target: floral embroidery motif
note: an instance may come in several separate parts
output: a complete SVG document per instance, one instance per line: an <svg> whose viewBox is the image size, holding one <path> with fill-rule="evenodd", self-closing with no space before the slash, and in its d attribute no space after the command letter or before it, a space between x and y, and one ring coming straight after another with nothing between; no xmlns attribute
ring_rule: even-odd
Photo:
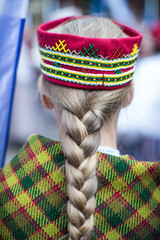
<svg viewBox="0 0 160 240"><path fill-rule="evenodd" d="M54 46L52 47L54 51L58 51L59 52L64 51L66 54L69 50L70 49L66 49L64 48L68 45L63 43L65 43L65 40L61 41L62 40L59 40L59 44L55 43L56 47L56 49Z"/></svg>
<svg viewBox="0 0 160 240"><path fill-rule="evenodd" d="M137 43L135 44L134 45L134 46L132 50L131 56L133 56L137 54L138 52L138 47Z"/></svg>
<svg viewBox="0 0 160 240"><path fill-rule="evenodd" d="M95 55L95 54L98 50L97 48L95 51L93 50L94 44L93 45L89 44L89 49L87 50L85 46L84 48L85 52L83 54L81 50L80 52L81 56L85 56L88 55L89 57L94 56L92 57L97 58L101 55ZM92 53L89 53L90 52Z"/></svg>

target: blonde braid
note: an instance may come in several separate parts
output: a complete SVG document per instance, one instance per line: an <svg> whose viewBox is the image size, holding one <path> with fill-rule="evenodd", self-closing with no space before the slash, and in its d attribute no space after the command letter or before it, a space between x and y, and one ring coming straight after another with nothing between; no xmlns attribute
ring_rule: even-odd
<svg viewBox="0 0 160 240"><path fill-rule="evenodd" d="M99 129L101 128L103 123L97 117L93 111L89 110L83 115L83 113L73 113L65 108L63 111L63 124L67 130L66 135L64 139L63 147L66 158L67 158L66 163L67 190L69 199L67 207L67 210L70 221L68 226L69 238L73 240L84 239L89 239L89 237L93 228L93 214L95 207L95 198L94 196L97 190L97 186L96 169L97 160L96 151L99 145L100 139L100 133Z"/></svg>

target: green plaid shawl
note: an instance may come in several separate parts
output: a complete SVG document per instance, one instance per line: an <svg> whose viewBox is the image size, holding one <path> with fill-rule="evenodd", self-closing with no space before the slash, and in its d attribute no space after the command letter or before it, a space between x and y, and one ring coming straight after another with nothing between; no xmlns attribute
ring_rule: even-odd
<svg viewBox="0 0 160 240"><path fill-rule="evenodd" d="M12 161L0 171L0 239L10 240L14 239L18 240L31 239L29 240L56 239L66 239L68 218L66 212L66 207L67 197L65 188L66 181L64 173L64 157L61 144L52 140L33 134ZM98 163L97 168L98 186L98 190L96 194L96 207L94 215L95 219L92 239L99 239L118 240L122 239L131 240L155 240L160 239L160 163L139 162L128 156L120 157L116 157L98 152Z"/></svg>

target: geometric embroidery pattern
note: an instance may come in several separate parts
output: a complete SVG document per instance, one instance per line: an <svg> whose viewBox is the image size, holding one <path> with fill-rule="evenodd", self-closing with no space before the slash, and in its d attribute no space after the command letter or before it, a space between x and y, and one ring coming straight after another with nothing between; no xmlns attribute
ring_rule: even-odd
<svg viewBox="0 0 160 240"><path fill-rule="evenodd" d="M129 58L125 58L114 60L115 61L107 59L103 61L98 59L90 58L86 58L79 56L63 53L55 52L51 51L41 48L39 48L41 56L45 60L51 61L55 61L61 64L64 64L75 67L75 66L80 67L80 66L97 70L104 70L104 69L109 71L118 69L123 68L128 68L133 67L136 61L137 57L137 55L132 56L134 57Z"/></svg>
<svg viewBox="0 0 160 240"><path fill-rule="evenodd" d="M101 55L95 55L95 54L98 50L97 48L95 51L93 50L94 44L93 45L89 44L89 49L87 50L85 46L84 48L85 52L83 54L81 50L80 52L82 57L83 56L87 56L86 55L90 57L94 56L92 57L97 58Z"/></svg>
<svg viewBox="0 0 160 240"><path fill-rule="evenodd" d="M53 46L53 48L52 46L53 50L61 52L62 51L66 52L65 53L69 51L68 48L66 51L65 47L68 45L63 43L65 43L65 40L61 41L62 40L59 40L59 44L55 43L56 47Z"/></svg>
<svg viewBox="0 0 160 240"><path fill-rule="evenodd" d="M65 159L63 154L62 147L60 143L38 135L32 135L12 161L0 171L0 239L13 240L23 240L27 239L34 240L39 240L46 239L50 240L67 239L67 229L68 219L66 211L66 204L67 200L66 189L66 180L64 172L64 165ZM96 206L94 214L94 228L92 234L92 240L99 239L117 240L121 239L132 240L156 240L160 239L160 163L139 162L129 156L117 157L97 152L98 160L97 168L98 188L96 195Z"/></svg>
<svg viewBox="0 0 160 240"><path fill-rule="evenodd" d="M134 46L132 50L131 56L133 56L137 54L138 50L138 45L136 44L134 44Z"/></svg>
<svg viewBox="0 0 160 240"><path fill-rule="evenodd" d="M101 55L96 55L99 50L94 44L88 44L90 46L81 48L77 50L66 49L68 43L65 43L66 40L59 40L51 47L43 44L39 45L39 49L42 60L41 69L43 73L46 77L52 78L51 83L55 78L57 84L59 80L64 81L65 85L69 85L69 82L78 84L82 86L85 85L85 87L91 86L109 87L118 87L129 83L133 78L133 74L130 74L134 72L134 68L138 55L138 45L134 44L131 52L125 55L120 47L116 47L112 50L108 56L104 57L100 54ZM95 81L93 78L88 78L88 76L84 79L79 73L79 69L87 69L93 73ZM56 66L58 63L57 67L61 67L66 72L66 76L63 80L63 77L56 73L57 71L53 69L50 65ZM75 80L69 76L73 76L73 71L75 71ZM72 72L72 73L67 74L69 68ZM110 75L120 75L114 77L110 77ZM43 62L44 63L49 66L44 66ZM101 79L98 78L101 73ZM124 69L126 71L121 71ZM123 76L126 75L126 77Z"/></svg>
<svg viewBox="0 0 160 240"><path fill-rule="evenodd" d="M120 47L116 48L114 46L114 49L115 51L112 50L112 55L113 53L112 58L112 59L119 58L121 58L122 57L123 49L120 50Z"/></svg>
<svg viewBox="0 0 160 240"><path fill-rule="evenodd" d="M134 72L134 69L127 73L129 74L124 73L123 75L121 74L107 75L97 74L97 75L89 73L89 74L73 71L66 69L60 68L62 69L43 63L41 65L41 69L42 71L45 75L66 81L81 84L90 85L94 86L101 85L108 86L112 84L112 85L116 86L121 85L125 82L125 83L131 80L133 76Z"/></svg>
<svg viewBox="0 0 160 240"><path fill-rule="evenodd" d="M114 71L115 74L119 74L123 73L123 71L119 69Z"/></svg>

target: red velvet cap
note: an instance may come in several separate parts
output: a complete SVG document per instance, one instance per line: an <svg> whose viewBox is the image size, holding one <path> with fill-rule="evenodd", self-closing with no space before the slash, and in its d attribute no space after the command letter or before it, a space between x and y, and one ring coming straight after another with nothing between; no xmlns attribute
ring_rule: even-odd
<svg viewBox="0 0 160 240"><path fill-rule="evenodd" d="M128 35L128 37L111 39L107 38L94 38L84 37L68 34L48 32L50 30L65 22L69 21L80 17L67 17L61 19L45 23L39 26L37 30L40 54L42 59L41 68L42 73L47 80L57 84L75 88L94 89L113 89L123 87L130 83L133 78L134 68L138 54L142 38L142 34L133 29L115 22L114 23L120 26L123 32Z"/></svg>

